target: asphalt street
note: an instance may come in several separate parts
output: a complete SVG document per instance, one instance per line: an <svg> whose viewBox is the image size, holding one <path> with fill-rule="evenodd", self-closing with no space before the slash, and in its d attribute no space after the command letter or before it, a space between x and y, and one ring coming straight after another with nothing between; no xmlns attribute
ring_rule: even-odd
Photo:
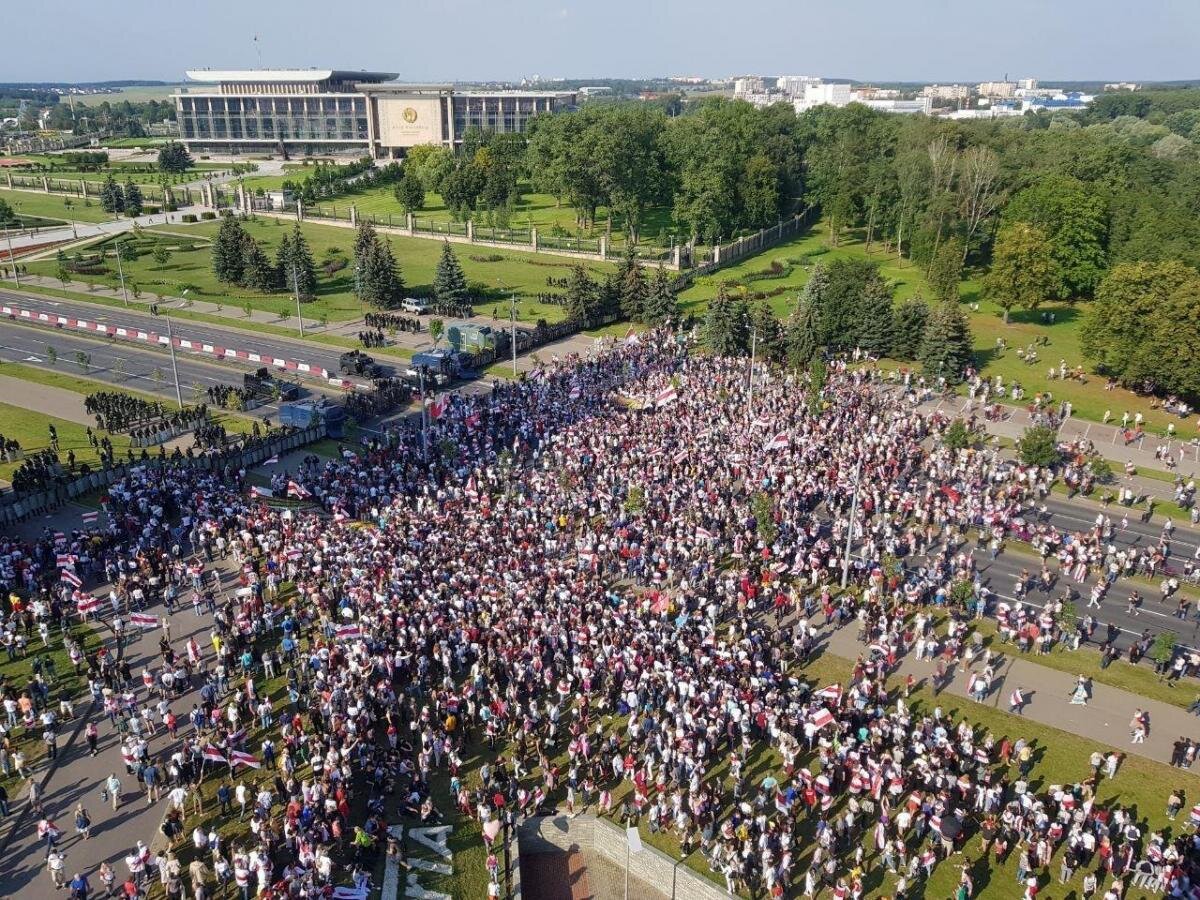
<svg viewBox="0 0 1200 900"><path fill-rule="evenodd" d="M252 350L261 354L296 360L337 372L342 349L306 341L296 340L186 319L172 320L175 337L236 349ZM160 332L165 328L161 315L157 317L139 309L121 309L72 300L42 298L9 290L0 290L0 301L37 312L81 318L93 322L133 327ZM386 371L389 361L384 358L379 360ZM162 311L169 314L171 307L164 305Z"/></svg>

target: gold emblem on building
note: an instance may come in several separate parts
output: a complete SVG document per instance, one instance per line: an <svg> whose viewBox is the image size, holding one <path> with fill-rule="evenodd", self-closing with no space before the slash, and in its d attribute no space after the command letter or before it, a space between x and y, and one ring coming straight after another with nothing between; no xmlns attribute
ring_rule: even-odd
<svg viewBox="0 0 1200 900"><path fill-rule="evenodd" d="M404 109L403 114L403 118L405 122L410 124L415 123L418 117L417 109L410 107Z"/></svg>

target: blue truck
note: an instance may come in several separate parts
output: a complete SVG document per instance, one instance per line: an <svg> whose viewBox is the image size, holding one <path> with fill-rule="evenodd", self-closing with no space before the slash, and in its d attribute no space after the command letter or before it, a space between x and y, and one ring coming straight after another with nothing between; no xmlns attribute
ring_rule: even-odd
<svg viewBox="0 0 1200 900"><path fill-rule="evenodd" d="M346 416L344 406L322 399L315 401L307 401L287 403L282 404L279 409L278 421L280 425L306 428L315 424L324 425L326 437L341 439L344 435Z"/></svg>

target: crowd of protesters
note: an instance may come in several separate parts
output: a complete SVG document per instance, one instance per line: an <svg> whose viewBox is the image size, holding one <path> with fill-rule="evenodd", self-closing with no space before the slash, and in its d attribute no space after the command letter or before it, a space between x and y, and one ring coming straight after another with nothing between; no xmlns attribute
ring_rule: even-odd
<svg viewBox="0 0 1200 900"><path fill-rule="evenodd" d="M1041 551L1051 583L1110 585L1109 572L1161 571L1173 541L1168 528L1151 547L1110 549L1103 519L1090 531L1061 532L1040 513L1052 473L1006 462L996 450L952 450L933 439L947 421L918 411L913 396L879 389L877 373L837 365L823 386L800 375L761 371L750 395L745 362L690 353L661 331L587 360L571 359L481 396L444 397L431 406L427 428L406 423L331 462L312 456L273 476L274 494L307 501L310 511L261 503L239 471L143 469L110 490L100 533L47 537L0 571L11 587L47 599L45 617L105 615L120 632L160 600L167 608L160 659L137 677L96 653L80 652L92 692L148 802L175 797L159 853L139 844L126 860L135 887L156 876L175 897L187 882L198 900L222 884L315 897L332 879L335 860L365 863L387 846L386 819L439 824L452 809L482 826L560 807L597 812L675 836L684 854L700 851L728 888L756 895L862 897L871 878L885 878L891 896L919 897L936 866L953 867L960 898L974 894L973 871L957 853L1016 863L1020 893L1031 898L1053 880L1081 882L1083 895L1118 898L1140 876L1184 897L1200 882L1200 842L1181 833L1143 832L1140 815L1118 797L1098 803L1098 785L1119 775L1120 755L1098 753L1061 785L1030 779L1041 749L1028 740L1001 738L887 686L888 671L909 652L978 665L970 691L979 700L995 689L990 653L966 638L965 619L995 604L976 559L1016 537ZM843 685L806 680L804 668L825 630L856 622L865 649ZM249 832L227 842L217 832L184 834L201 784L225 815L250 818ZM171 617L200 616L211 629L208 645L170 640ZM54 558L66 552L82 577L112 586L95 595L58 577ZM856 549L848 592L836 590L848 537ZM760 780L753 762L768 748L780 763ZM163 728L177 741L155 754L145 738ZM264 701L264 685L277 678L287 684L282 702ZM956 613L947 636L934 633L933 614ZM463 765L484 747L497 752L494 763ZM233 568L237 587L223 589L214 572ZM200 692L190 712L178 704L186 690ZM114 771L112 803L126 797Z"/></svg>

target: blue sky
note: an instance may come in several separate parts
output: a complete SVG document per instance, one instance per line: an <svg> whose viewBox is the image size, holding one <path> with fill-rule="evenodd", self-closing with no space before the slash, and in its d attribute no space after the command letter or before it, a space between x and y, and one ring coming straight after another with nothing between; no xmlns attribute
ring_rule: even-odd
<svg viewBox="0 0 1200 900"><path fill-rule="evenodd" d="M1007 0L985 3L974 0L740 0L588 0L356 0L342 4L321 0L32 0L11 0L1 17L0 81L78 81L136 78L179 80L187 67L330 66L395 71L408 80L466 80L571 77L762 73L814 74L872 80L980 80L1031 76L1046 79L1164 80L1200 77L1200 0Z"/></svg>

